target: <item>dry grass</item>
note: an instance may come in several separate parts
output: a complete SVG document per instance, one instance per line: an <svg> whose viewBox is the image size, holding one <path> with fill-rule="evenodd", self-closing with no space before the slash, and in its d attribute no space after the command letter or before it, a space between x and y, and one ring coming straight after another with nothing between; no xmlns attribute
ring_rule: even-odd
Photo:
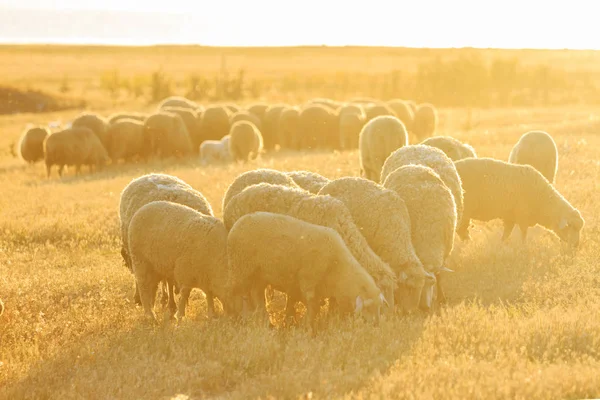
<svg viewBox="0 0 600 400"><path fill-rule="evenodd" d="M557 187L582 211L587 223L581 249L575 260L562 256L557 238L537 227L523 246L516 234L508 244L501 244L499 224L476 225L471 244L457 242L450 265L457 272L447 278L449 305L440 315L392 318L376 329L359 321L332 321L315 340L301 329L272 331L261 325L206 320L206 305L199 291L193 292L188 322L156 329L142 326L143 312L131 303L132 278L119 257L117 205L120 191L133 178L152 171L164 171L182 178L207 195L217 214L221 216L221 199L227 185L242 171L261 166L286 170L311 169L331 178L358 174L357 152L329 153L278 153L246 166L233 165L203 168L195 161L114 167L98 174L46 180L42 165L29 167L3 153L0 163L0 295L6 303L6 313L0 320L0 398L167 398L182 394L195 398L317 397L383 398L587 398L600 396L600 321L596 313L600 306L598 201L600 145L594 111L583 108L475 111L476 126L470 131L463 130L464 110L441 110L441 133L453 135L474 145L480 155L506 159L512 144L527 129L544 128L556 136L561 156ZM24 121L65 117L60 115L1 117L2 148L17 137Z"/></svg>

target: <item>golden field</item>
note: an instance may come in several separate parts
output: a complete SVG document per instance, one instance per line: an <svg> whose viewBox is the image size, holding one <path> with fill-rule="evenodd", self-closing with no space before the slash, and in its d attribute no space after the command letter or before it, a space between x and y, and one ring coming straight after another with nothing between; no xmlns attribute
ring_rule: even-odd
<svg viewBox="0 0 600 400"><path fill-rule="evenodd" d="M0 319L0 399L260 398L349 398L466 399L471 398L566 399L600 397L600 221L600 107L580 104L536 107L484 108L441 107L438 132L473 144L479 155L507 160L510 150L521 134L534 129L547 130L556 140L559 151L558 190L581 212L586 222L579 251L574 259L564 254L558 238L539 227L532 230L525 245L516 232L507 243L502 243L500 223L476 223L469 243L457 239L448 266L456 272L445 279L449 303L438 314L387 317L378 328L358 320L330 321L314 340L304 329L270 329L256 322L240 323L226 319L207 321L206 304L200 291L192 291L187 321L152 328L143 323L143 310L132 303L133 278L121 260L117 210L120 192L131 179L155 171L178 176L206 195L219 217L225 188L241 172L260 167L288 170L310 169L330 178L359 175L358 152L274 152L246 165L221 165L201 167L197 159L111 166L98 173L74 176L72 169L60 180L55 173L47 180L43 165L26 166L8 152L26 124L72 119L80 110L41 114L0 115L0 295L7 309ZM99 74L116 67L125 75L151 72L171 60L173 74L196 71L190 63L209 74L219 69L219 62L194 53L185 57L180 50L152 52L139 48L134 58L127 57L128 49L93 51L88 58L83 48L0 48L0 83L55 91L66 74L70 77L76 96L88 99L92 109L105 114L118 110L151 109L147 102L125 98L107 102L98 82ZM253 50L231 58L240 68L272 74L297 74L302 77L349 68L376 73L388 71L381 60L391 57L389 69L399 61L391 56L355 54L353 64L349 49L343 56L320 49L322 58L299 54L287 60L282 50ZM558 63L565 70L577 70L579 57L595 60L597 53L567 55L559 51L525 53L524 59ZM289 100L288 94L270 93L261 97L270 102ZM271 305L275 318L282 304L278 300ZM404 60L410 70L418 61ZM414 51L421 58L429 51Z"/></svg>

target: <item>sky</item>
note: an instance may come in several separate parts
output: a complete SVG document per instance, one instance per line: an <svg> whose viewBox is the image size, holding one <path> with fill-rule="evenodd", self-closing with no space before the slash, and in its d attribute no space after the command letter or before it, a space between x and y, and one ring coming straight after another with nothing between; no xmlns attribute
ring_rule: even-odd
<svg viewBox="0 0 600 400"><path fill-rule="evenodd" d="M100 0L0 0L0 42L49 42L131 44L175 43L227 46L346 45L425 47L555 48L600 49L600 30L597 26L596 2L591 0L572 0L565 2L529 0L478 1L386 0L303 0L296 2L257 0L174 0Z"/></svg>

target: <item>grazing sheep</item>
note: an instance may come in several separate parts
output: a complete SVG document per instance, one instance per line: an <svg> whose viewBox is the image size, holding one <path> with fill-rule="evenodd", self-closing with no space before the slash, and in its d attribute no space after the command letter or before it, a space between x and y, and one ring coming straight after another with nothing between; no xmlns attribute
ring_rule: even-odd
<svg viewBox="0 0 600 400"><path fill-rule="evenodd" d="M162 111L171 113L179 115L182 119L185 125L193 147L193 149L197 149L200 146L202 139L198 114L194 109L179 107L164 107Z"/></svg>
<svg viewBox="0 0 600 400"><path fill-rule="evenodd" d="M241 174L230 184L225 193L223 199L222 210L224 210L231 199L249 186L261 183L267 183L295 188L299 188L299 187L292 178L283 172L271 169L257 169L255 170L247 171Z"/></svg>
<svg viewBox="0 0 600 400"><path fill-rule="evenodd" d="M403 122L409 132L410 130L411 132L414 119L414 113L410 106L403 100L399 99L394 99L387 102L387 104L394 112L399 119Z"/></svg>
<svg viewBox="0 0 600 400"><path fill-rule="evenodd" d="M200 146L200 160L203 165L206 165L215 162L227 162L231 161L231 156L229 150L229 145L230 137L231 136L227 135L219 141L213 140L208 140L203 142Z"/></svg>
<svg viewBox="0 0 600 400"><path fill-rule="evenodd" d="M279 118L282 112L287 106L283 104L275 104L268 107L265 111L263 119L263 129L261 133L263 134L264 147L269 150L274 149L278 141L279 136L278 131Z"/></svg>
<svg viewBox="0 0 600 400"><path fill-rule="evenodd" d="M248 107L248 111L253 114L260 118L263 123L264 123L264 119L265 113L267 109L270 105L262 103L258 103L252 105Z"/></svg>
<svg viewBox="0 0 600 400"><path fill-rule="evenodd" d="M424 140L425 138L433 136L436 130L438 122L438 116L437 111L433 105L426 103L419 105L415 113L412 131L418 139L420 141Z"/></svg>
<svg viewBox="0 0 600 400"><path fill-rule="evenodd" d="M246 121L250 122L254 125L260 130L262 129L262 122L260 118L253 114L248 111L240 110L231 115L230 120L230 126L233 126L236 122L241 121Z"/></svg>
<svg viewBox="0 0 600 400"><path fill-rule="evenodd" d="M300 111L298 107L286 107L281 111L277 128L278 138L278 142L282 149L283 148L297 150L302 149L301 144L302 140L300 136L301 132L299 129L300 115Z"/></svg>
<svg viewBox="0 0 600 400"><path fill-rule="evenodd" d="M230 131L229 149L232 159L239 161L246 161L256 159L263 149L263 139L260 131L251 122L245 121L238 121L233 124Z"/></svg>
<svg viewBox="0 0 600 400"><path fill-rule="evenodd" d="M25 130L21 136L18 145L18 153L21 159L31 164L44 159L44 152L43 143L47 136L51 134L48 128L40 126L36 126L34 127L30 127Z"/></svg>
<svg viewBox="0 0 600 400"><path fill-rule="evenodd" d="M73 128L87 128L91 130L100 140L102 144L106 147L106 132L109 125L108 121L104 118L97 114L89 113L83 113L79 115L72 121L71 126Z"/></svg>
<svg viewBox="0 0 600 400"><path fill-rule="evenodd" d="M227 233L220 219L203 214L187 206L167 201L155 201L141 207L134 215L130 223L128 233L129 248L132 265L140 295L141 302L147 316L156 321L155 315L153 311L156 291L159 281L164 280L172 282L180 288L181 294L178 309L178 318L184 317L186 305L192 288L200 288L206 295L209 318L214 315L214 295L218 296L226 311L231 303L226 288L228 278L227 269Z"/></svg>
<svg viewBox="0 0 600 400"><path fill-rule="evenodd" d="M382 171L380 182L384 182L389 175L398 168L407 165L412 164L423 165L432 168L440 177L453 194L456 205L456 210L459 223L463 214L463 191L460 178L455 166L451 159L441 150L437 148L421 144L419 145L411 145L400 148L390 155L384 164Z"/></svg>
<svg viewBox="0 0 600 400"><path fill-rule="evenodd" d="M317 173L308 171L292 171L290 172L286 172L285 174L292 178L297 185L301 188L313 194L317 194L322 188L330 182L329 179Z"/></svg>
<svg viewBox="0 0 600 400"><path fill-rule="evenodd" d="M94 167L100 168L106 164L109 160L106 150L94 132L88 128L72 128L53 133L47 136L43 144L46 169L48 178L50 177L51 169L52 165L57 165L59 176L61 176L65 165L69 166L74 165L76 169L76 174L79 174L82 165L88 165L91 172Z"/></svg>
<svg viewBox="0 0 600 400"><path fill-rule="evenodd" d="M360 132L365 124L366 119L366 115L362 107L356 104L349 104L339 108L337 112L339 120L339 132L341 149L358 149Z"/></svg>
<svg viewBox="0 0 600 400"><path fill-rule="evenodd" d="M393 307L394 291L397 285L395 274L373 251L355 224L346 206L340 201L330 196L321 196L313 195L306 191L299 189L265 183L262 183L245 188L242 192L231 198L223 212L225 226L229 231L237 220L244 215L259 211L272 212L287 215L307 222L332 228L340 234L354 256L359 262L372 276L377 284L384 292L385 296Z"/></svg>
<svg viewBox="0 0 600 400"><path fill-rule="evenodd" d="M457 220L456 206L453 195L436 172L429 167L418 165L407 165L397 169L389 175L384 183L384 187L397 192L405 202L411 222L412 240L416 253L426 270L436 275L437 281L437 300L443 304L446 300L441 283L441 272L448 270L444 265L452 250ZM428 304L431 299L424 299Z"/></svg>
<svg viewBox="0 0 600 400"><path fill-rule="evenodd" d="M123 119L132 119L144 122L147 117L147 115L142 113L132 112L126 112L124 113L117 113L110 115L107 119L109 123L109 125L111 125Z"/></svg>
<svg viewBox="0 0 600 400"><path fill-rule="evenodd" d="M366 116L366 121L368 122L373 119L379 116L392 116L397 117L393 109L384 103L377 102L377 103L367 105L364 107Z"/></svg>
<svg viewBox="0 0 600 400"><path fill-rule="evenodd" d="M196 110L199 106L197 103L184 97L178 96L170 96L165 99L158 104L157 111L159 112L166 108L171 107L185 108L187 109Z"/></svg>
<svg viewBox="0 0 600 400"><path fill-rule="evenodd" d="M575 248L579 245L581 231L584 225L584 221L580 213L554 188L544 176L532 166L513 164L489 158L468 158L456 162L456 168L461 178L465 194L464 213L457 232L464 241L470 238L468 230L471 219L486 221L497 219L502 219L504 223L504 241L510 236L515 224L519 225L525 241L528 227L538 224L553 232L563 241Z"/></svg>
<svg viewBox="0 0 600 400"><path fill-rule="evenodd" d="M524 134L515 145L510 153L508 161L513 164L530 165L539 171L550 182L554 184L558 166L558 152L556 144L552 137L547 133L543 131L531 131Z"/></svg>
<svg viewBox="0 0 600 400"><path fill-rule="evenodd" d="M219 140L229 133L230 127L229 119L232 113L227 107L221 106L213 105L206 108L200 117L200 125L201 134L199 139L200 143L205 140Z"/></svg>
<svg viewBox="0 0 600 400"><path fill-rule="evenodd" d="M189 155L193 152L192 143L183 119L178 114L163 111L150 115L146 120L144 126L144 132L145 152L159 157L171 157L169 156L181 157Z"/></svg>
<svg viewBox="0 0 600 400"><path fill-rule="evenodd" d="M435 147L441 150L453 161L457 161L464 158L475 157L477 156L473 147L454 138L449 136L436 136L424 140L421 144Z"/></svg>
<svg viewBox="0 0 600 400"><path fill-rule="evenodd" d="M408 144L408 133L403 123L398 118L391 116L380 116L371 120L365 125L361 131L359 140L360 152L361 176L365 177L373 181L378 181L380 177L382 168L386 160L391 153Z"/></svg>
<svg viewBox="0 0 600 400"><path fill-rule="evenodd" d="M256 304L265 303L262 294L266 285L270 284L275 289L287 293L289 299L300 300L306 304L307 308L306 322L311 326L313 334L316 334L316 320L322 298L335 298L341 312L345 313L366 311L378 321L381 308L386 302L381 290L377 287L373 279L361 266L348 249L340 235L333 229L305 222L288 216L264 212L257 212L241 217L230 230L227 240L227 252L229 256L230 281L229 285L235 294L251 293Z"/></svg>
<svg viewBox="0 0 600 400"><path fill-rule="evenodd" d="M351 177L347 177L331 181L319 191L318 195L329 195L343 202L350 212L355 223L371 248L394 272L400 284L395 296L396 304L405 310L410 311L419 305L422 289L431 290L435 282L435 277L423 269L423 265L417 255L413 246L411 236L411 223L405 203L398 194L366 179ZM423 307L428 309L432 304L424 304ZM400 305L399 298L404 300Z"/></svg>
<svg viewBox="0 0 600 400"><path fill-rule="evenodd" d="M106 136L107 140L107 150L111 159L115 162L121 159L128 161L138 156L147 158L147 154L144 154L144 123L140 121L132 119L119 119L108 128Z"/></svg>
<svg viewBox="0 0 600 400"><path fill-rule="evenodd" d="M163 174L147 174L133 180L125 187L120 196L119 211L120 228L122 244L121 249L121 254L128 269L133 272L129 250L128 237L128 231L130 222L136 212L142 207L150 202L163 200L185 205L199 212L209 216L213 216L213 211L209 203L201 193L195 190L188 184L176 177ZM134 298L135 302L139 304L139 293L136 286ZM175 304L172 301L170 305L173 308Z"/></svg>
<svg viewBox="0 0 600 400"><path fill-rule="evenodd" d="M405 103L409 106L414 116L416 113L418 108L416 102L412 100L405 100Z"/></svg>
<svg viewBox="0 0 600 400"><path fill-rule="evenodd" d="M338 102L334 100L326 98L316 98L307 102L307 105L315 104L320 105L322 105L328 108L333 111L339 108L341 104Z"/></svg>
<svg viewBox="0 0 600 400"><path fill-rule="evenodd" d="M326 106L318 104L312 104L305 107L300 111L299 120L299 128L301 137L302 149L309 149L324 148L331 149L339 149L341 145L339 138L339 131L336 111L331 109Z"/></svg>

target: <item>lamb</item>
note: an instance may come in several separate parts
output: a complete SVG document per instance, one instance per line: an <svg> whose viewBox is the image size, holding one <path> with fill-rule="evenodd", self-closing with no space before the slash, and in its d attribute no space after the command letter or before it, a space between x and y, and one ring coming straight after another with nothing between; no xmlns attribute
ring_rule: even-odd
<svg viewBox="0 0 600 400"><path fill-rule="evenodd" d="M132 265L129 251L128 234L130 222L136 212L145 205L153 201L169 201L187 206L203 214L210 216L214 216L211 205L201 193L193 189L190 185L178 178L173 176L162 174L147 174L133 180L125 187L120 196L119 211L120 228L122 244L121 249L121 254L127 268L132 271ZM136 285L134 301L139 304L140 300L138 290ZM172 301L170 306L175 307Z"/></svg>
<svg viewBox="0 0 600 400"><path fill-rule="evenodd" d="M360 132L364 125L366 120L366 115L362 107L356 104L349 104L339 108L337 112L339 117L338 126L339 124L340 145L341 149L345 150L358 148Z"/></svg>
<svg viewBox="0 0 600 400"><path fill-rule="evenodd" d="M209 164L215 162L226 162L231 161L231 156L229 150L229 146L230 136L226 134L220 141L212 140L207 140L203 142L200 146L200 160L203 165Z"/></svg>
<svg viewBox="0 0 600 400"><path fill-rule="evenodd" d="M387 102L387 105L394 111L396 115L404 124L409 131L412 130L412 126L414 119L414 113L410 106L404 101L400 99L394 99Z"/></svg>
<svg viewBox="0 0 600 400"><path fill-rule="evenodd" d="M540 172L530 165L519 165L489 158L468 158L456 162L456 168L462 180L465 193L464 214L457 231L462 240L470 239L468 230L471 219L486 221L500 218L504 223L503 241L509 237L515 224L519 225L524 242L528 228L537 224L553 232L564 242L576 249L580 241L580 234L585 222L580 212L569 203Z"/></svg>
<svg viewBox="0 0 600 400"><path fill-rule="evenodd" d="M229 150L232 158L237 161L246 161L256 159L263 149L263 139L260 131L251 122L245 121L238 121L233 124L230 131Z"/></svg>
<svg viewBox="0 0 600 400"><path fill-rule="evenodd" d="M161 157L171 157L169 156L182 157L192 154L192 143L183 119L178 114L163 111L151 115L145 120L144 129L145 153L155 155Z"/></svg>
<svg viewBox="0 0 600 400"><path fill-rule="evenodd" d="M419 145L411 145L400 148L390 155L383 166L380 182L384 182L389 175L399 167L410 164L414 164L427 166L433 169L440 177L453 194L456 205L456 210L459 223L463 214L463 191L461 181L454 164L450 158L441 150L437 148L421 144Z"/></svg>
<svg viewBox="0 0 600 400"><path fill-rule="evenodd" d="M262 127L262 122L260 118L253 114L248 111L240 110L231 115L230 120L230 126L233 126L236 122L241 121L248 121L258 128L260 131Z"/></svg>
<svg viewBox="0 0 600 400"><path fill-rule="evenodd" d="M412 131L418 139L420 141L421 141L428 137L433 136L436 130L438 122L438 116L437 111L434 106L428 103L424 103L419 105L415 113Z"/></svg>
<svg viewBox="0 0 600 400"><path fill-rule="evenodd" d="M405 203L397 193L387 189L369 180L352 177L346 177L331 181L319 191L318 195L329 195L343 202L350 212L352 218L363 235L371 249L393 270L401 285L395 295L396 303L406 311L412 311L420 301L422 290L428 291L432 289L435 282L434 275L426 272L413 247L411 236L411 223ZM424 308L429 309L432 304L423 304ZM402 304L398 304L400 297L404 300Z"/></svg>
<svg viewBox="0 0 600 400"><path fill-rule="evenodd" d="M285 174L292 178L297 185L301 188L313 194L317 194L322 188L331 181L327 178L314 172L306 171L292 171L290 172L286 172Z"/></svg>
<svg viewBox="0 0 600 400"><path fill-rule="evenodd" d="M145 314L156 322L156 317L153 311L155 296L158 283L162 280L172 281L180 288L181 294L177 315L179 319L184 318L186 305L192 288L200 288L206 295L209 318L214 316L214 295L218 297L227 312L232 304L227 292L227 233L220 219L199 212L187 206L167 201L153 201L140 208L134 215L129 225L128 238L131 261Z"/></svg>
<svg viewBox="0 0 600 400"><path fill-rule="evenodd" d="M44 159L43 143L47 136L51 134L48 128L41 126L35 126L33 127L28 127L22 134L18 144L18 153L21 159L29 164L33 164Z"/></svg>
<svg viewBox="0 0 600 400"><path fill-rule="evenodd" d="M227 107L223 106L214 105L206 108L199 118L200 122L199 127L201 133L199 139L198 139L200 143L205 140L219 140L230 132L230 117L232 113Z"/></svg>
<svg viewBox="0 0 600 400"><path fill-rule="evenodd" d="M333 229L306 222L288 216L264 212L255 212L241 217L230 230L227 241L227 251L229 255L230 284L234 294L251 292L256 303L263 303L262 291L268 283L276 289L287 293L289 297L303 301L307 307L306 322L311 326L313 335L316 335L316 319L320 306L320 301L325 298L335 298L341 312L346 313L353 311L358 312L364 311L378 319L382 305L386 304L385 298L373 279L361 266L348 249L340 235Z"/></svg>
<svg viewBox="0 0 600 400"><path fill-rule="evenodd" d="M87 128L71 128L65 130L53 133L46 138L43 144L46 169L48 179L50 176L52 165L57 165L59 176L62 176L64 166L74 165L76 169L76 174L79 174L82 165L88 165L91 172L94 167L101 168L110 160L104 147L94 132Z"/></svg>
<svg viewBox="0 0 600 400"><path fill-rule="evenodd" d="M185 108L193 110L196 110L199 106L197 103L184 97L178 96L170 96L165 99L158 105L157 110L159 112L168 107L176 107Z"/></svg>
<svg viewBox="0 0 600 400"><path fill-rule="evenodd" d="M435 147L443 151L452 161L456 161L462 159L470 157L477 157L476 153L473 147L454 138L449 136L436 136L424 140L421 144Z"/></svg>
<svg viewBox="0 0 600 400"><path fill-rule="evenodd" d="M298 107L286 107L281 111L277 127L278 142L281 148L300 150L302 141L301 136L300 138L301 133L299 129L300 115L300 111Z"/></svg>
<svg viewBox="0 0 600 400"><path fill-rule="evenodd" d="M126 160L131 160L137 156L146 157L149 155L144 153L144 123L134 119L120 119L109 126L106 136L108 153L111 159L115 162L121 159Z"/></svg>
<svg viewBox="0 0 600 400"><path fill-rule="evenodd" d="M403 123L398 118L391 116L379 116L369 121L363 128L360 133L359 143L360 151L361 175L366 178L375 181L379 180L384 163L390 154L400 148L408 144L408 133Z"/></svg>
<svg viewBox="0 0 600 400"><path fill-rule="evenodd" d="M257 169L255 170L247 171L241 174L230 184L225 193L223 199L222 210L224 210L231 199L249 186L261 183L267 183L295 188L299 188L299 187L292 178L283 172L271 169Z"/></svg>
<svg viewBox="0 0 600 400"><path fill-rule="evenodd" d="M71 127L74 128L82 128L84 127L90 129L100 140L102 144L106 147L106 132L108 128L109 124L107 120L101 116L97 114L91 113L82 113L75 118L72 122Z"/></svg>
<svg viewBox="0 0 600 400"><path fill-rule="evenodd" d="M263 135L264 147L269 150L274 149L278 141L279 136L278 131L279 118L282 112L287 106L283 104L272 104L265 110L263 118L263 129L261 132Z"/></svg>
<svg viewBox="0 0 600 400"><path fill-rule="evenodd" d="M300 111L299 122L299 128L301 136L301 148L306 149L326 148L331 149L339 149L340 146L338 122L336 112L326 106L319 104L311 104L306 106Z"/></svg>
<svg viewBox="0 0 600 400"><path fill-rule="evenodd" d="M407 165L397 169L385 179L384 186L398 193L405 203L410 217L412 234L412 242L417 255L426 270L436 275L437 281L437 299L440 304L447 301L442 287L441 272L450 270L444 266L452 250L457 220L456 204L452 193L433 169L420 165ZM430 299L426 299L426 303L430 303Z"/></svg>
<svg viewBox="0 0 600 400"><path fill-rule="evenodd" d="M509 157L509 163L526 165L530 165L539 171L550 183L554 184L558 166L558 152L556 144L552 137L547 133L543 131L531 131L524 134L515 145L511 151Z"/></svg>
<svg viewBox="0 0 600 400"><path fill-rule="evenodd" d="M226 229L230 230L234 223L244 215L259 211L272 212L287 215L307 222L332 228L340 234L353 255L357 260L374 279L376 283L382 290L393 308L393 294L397 284L394 272L374 253L357 227L354 223L349 211L342 202L330 196L321 196L313 195L303 190L265 183L261 183L246 188L242 192L231 198L223 212Z"/></svg>

